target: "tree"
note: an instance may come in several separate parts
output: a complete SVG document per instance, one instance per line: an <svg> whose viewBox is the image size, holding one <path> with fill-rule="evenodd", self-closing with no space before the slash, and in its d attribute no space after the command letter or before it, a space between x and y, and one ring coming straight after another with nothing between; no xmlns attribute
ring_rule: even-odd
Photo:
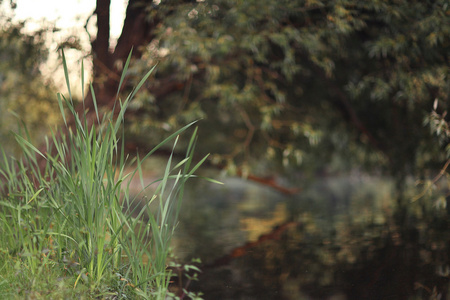
<svg viewBox="0 0 450 300"><path fill-rule="evenodd" d="M387 3L368 1L329 1L325 3L304 1L206 1L180 5L169 15L162 17L158 35L147 48L136 67L140 71L138 66L160 61L157 80L149 87L150 96L146 95L136 106L137 125L136 132L143 132L160 125L155 119L173 127L197 117L204 117L209 137L220 128L220 133L214 136L215 152L222 154L218 159L223 162L244 164L255 158L276 158L287 165L304 162L312 146L320 147L322 153L333 152L337 149L361 157L360 149L366 149L377 164L381 162L400 177L414 170L416 163L426 165L425 152L433 151L429 146L431 137L427 129L422 126L425 111L429 111L434 100L448 104L448 59L449 39L448 11L443 0L425 4L421 1L399 1ZM172 77L177 84L170 94L161 94L161 86ZM163 6L168 3L163 1L158 8Z"/></svg>
<svg viewBox="0 0 450 300"><path fill-rule="evenodd" d="M94 86L100 105L111 107L115 98L121 66L132 47L135 60L129 87L151 65L158 63L158 73L132 105L128 133L136 138L129 146L149 147L170 129L202 117L201 133L209 137L204 148L214 153L213 162L245 175L265 165L273 169L272 161L288 167L301 165L305 168L328 165L343 157L352 166L364 162L372 166L383 167L398 178L400 190L405 175L418 172L432 163L444 159L434 155L439 149L428 130L421 124L436 98L446 108L449 91L448 67L449 39L448 8L444 1L401 1L385 2L363 1L210 1L129 1L122 34L113 50L109 46L109 0L98 0L96 9L98 33L91 46L94 63ZM88 95L87 106L91 103Z"/></svg>

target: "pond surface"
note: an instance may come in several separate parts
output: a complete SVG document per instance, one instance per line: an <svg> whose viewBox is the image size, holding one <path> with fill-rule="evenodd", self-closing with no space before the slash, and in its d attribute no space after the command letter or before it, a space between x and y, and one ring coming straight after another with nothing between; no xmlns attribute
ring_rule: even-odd
<svg viewBox="0 0 450 300"><path fill-rule="evenodd" d="M395 202L393 198L393 186L389 180L370 176L356 172L348 175L318 178L307 182L299 176L297 186L293 186L292 181L281 183L303 190L293 195L285 195L267 186L237 178L220 178L219 174L213 177L222 181L224 186L201 180L194 180L189 183L173 245L179 263L189 263L193 257L202 260L200 280L189 282L186 278L179 284L191 291L202 292L205 299L448 299L450 264L449 256L450 238L449 211L430 211L423 207L421 212L409 215L401 224L397 220Z"/></svg>

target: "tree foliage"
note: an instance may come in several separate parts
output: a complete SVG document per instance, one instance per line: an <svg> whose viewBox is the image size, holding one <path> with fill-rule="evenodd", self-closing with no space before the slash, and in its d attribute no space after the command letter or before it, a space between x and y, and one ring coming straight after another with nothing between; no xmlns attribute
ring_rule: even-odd
<svg viewBox="0 0 450 300"><path fill-rule="evenodd" d="M130 128L138 135L154 135L158 128L173 128L194 119L203 118L203 133L209 137L217 163L242 166L264 160L275 160L286 165L307 165L313 160L329 164L338 153L353 163L369 162L389 168L392 172L403 174L442 158L434 155L438 149L427 128L423 126L423 120L436 98L444 107L448 105L449 83L448 61L450 28L448 18L450 13L446 1L269 1L238 1L224 0L182 3L175 1L162 1L156 9L162 16L158 34L146 47L141 58L135 65L137 75L149 64L159 62L156 80L149 84L149 90L134 103L136 123ZM172 82L170 93L160 94L160 88L168 81Z"/></svg>
<svg viewBox="0 0 450 300"><path fill-rule="evenodd" d="M39 134L48 129L48 124L54 124L56 119L52 102L55 98L54 88L51 82L43 77L40 70L41 64L46 61L48 51L45 45L45 29L32 33L24 33L24 23L13 23L9 20L1 21L2 27L0 34L0 138L3 142L3 144L8 146L12 138L9 134L9 130L17 130L16 125L21 119L29 126L31 135L35 137ZM15 150L10 147L3 147L10 151ZM14 116L15 114L19 119Z"/></svg>

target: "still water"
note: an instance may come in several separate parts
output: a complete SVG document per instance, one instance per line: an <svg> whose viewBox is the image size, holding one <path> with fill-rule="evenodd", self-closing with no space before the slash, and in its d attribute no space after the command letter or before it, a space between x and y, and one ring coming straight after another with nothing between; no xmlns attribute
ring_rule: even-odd
<svg viewBox="0 0 450 300"><path fill-rule="evenodd" d="M450 244L449 212L419 206L400 223L397 219L393 185L389 180L355 172L350 174L317 178L306 182L298 177L300 192L288 196L267 186L237 178L214 176L225 184L219 185L202 180L194 180L189 183L173 244L173 248L178 262L189 264L192 258L201 258L199 281L191 281L186 278L174 283L190 291L202 292L204 299L424 299L448 299L450 264L449 254ZM292 186L292 181L280 183Z"/></svg>

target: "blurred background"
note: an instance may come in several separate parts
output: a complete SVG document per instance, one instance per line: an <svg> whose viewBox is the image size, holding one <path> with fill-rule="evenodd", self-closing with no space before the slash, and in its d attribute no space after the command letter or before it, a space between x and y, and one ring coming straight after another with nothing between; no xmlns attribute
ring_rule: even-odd
<svg viewBox="0 0 450 300"><path fill-rule="evenodd" d="M69 62L69 73L79 108L93 112L92 96L86 85L82 94L80 71L83 60L86 81L92 82L101 111L113 108L124 62L132 49L132 59L126 81L119 94L124 98L151 68L157 64L156 70L131 102L126 118L126 148L130 155L146 152L175 130L198 119L197 158L212 153L200 173L226 183L218 185L202 180L192 181L187 192L173 249L179 263L188 263L194 258L201 258L199 281L188 283L187 290L202 291L205 299L448 299L450 272L449 116L450 10L448 1L264 0L199 0L195 1L85 0L50 1L0 0L0 143L8 155L20 156L12 133L18 130L20 121L26 125L35 143L42 144L50 129L62 124L55 93L67 93L61 59L62 48ZM146 166L144 175L149 181L159 175L170 149L162 149ZM179 149L181 156L185 142L182 136Z"/></svg>

